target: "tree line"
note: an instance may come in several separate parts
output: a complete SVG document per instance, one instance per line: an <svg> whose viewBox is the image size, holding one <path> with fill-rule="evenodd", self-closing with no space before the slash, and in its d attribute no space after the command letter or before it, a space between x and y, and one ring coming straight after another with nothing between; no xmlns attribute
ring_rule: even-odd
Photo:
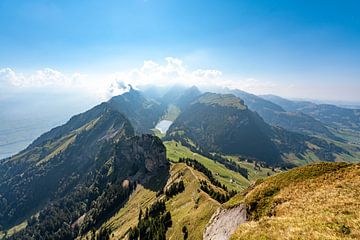
<svg viewBox="0 0 360 240"><path fill-rule="evenodd" d="M137 240L139 239L144 240L166 240L166 232L168 228L172 226L171 216L170 212L166 210L166 206L164 201L159 200L154 203L150 208L146 208L144 215L141 209L140 209L137 226L129 229L128 240Z"/></svg>
<svg viewBox="0 0 360 240"><path fill-rule="evenodd" d="M244 177L248 179L249 175L248 174L248 169L244 168L239 165L234 161L227 159L223 157L219 154L211 154L210 152L199 146L194 146L189 143L182 137L178 134L174 134L170 136L172 137L166 137L165 141L166 140L174 140L181 143L181 145L182 145L188 148L193 152L197 153L203 156L213 160L216 162L223 164L228 169L238 173Z"/></svg>
<svg viewBox="0 0 360 240"><path fill-rule="evenodd" d="M205 192L211 197L221 203L223 203L227 201L233 196L238 193L237 192L233 190L229 191L227 187L223 184L222 184L213 176L212 172L203 165L196 160L195 159L185 158L179 158L179 162L180 162L184 163L193 168L201 172L208 178L212 185L223 189L226 193L227 194L224 194L214 190L211 186L207 184L207 181L203 180L200 181L200 188Z"/></svg>

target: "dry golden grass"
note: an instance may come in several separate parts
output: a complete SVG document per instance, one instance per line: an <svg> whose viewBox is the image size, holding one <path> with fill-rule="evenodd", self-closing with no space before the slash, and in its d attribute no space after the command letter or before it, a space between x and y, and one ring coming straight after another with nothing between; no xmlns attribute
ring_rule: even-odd
<svg viewBox="0 0 360 240"><path fill-rule="evenodd" d="M183 226L186 226L189 234L187 239L200 240L207 224L213 214L220 205L218 202L210 198L207 194L200 190L199 179L203 180L207 179L203 174L183 164L178 163L173 165L172 170L172 176L179 176L180 174L185 186L185 191L171 198L166 204L168 210L170 210L173 222L173 226L169 228L166 235L166 239L173 240L183 239L183 235L182 230ZM219 191L221 190L213 186L215 188Z"/></svg>
<svg viewBox="0 0 360 240"><path fill-rule="evenodd" d="M104 225L112 230L111 239L120 239L124 238L126 234L130 227L134 227L137 224L140 208L144 209L152 204L156 199L156 193L147 189L140 185L137 188L135 192L131 197L124 207L115 215Z"/></svg>
<svg viewBox="0 0 360 240"><path fill-rule="evenodd" d="M262 193L266 193L270 189L277 189L272 196L267 196L267 200L261 204L263 204L257 214L259 221L251 221L241 225L239 227L231 239L348 239L360 239L360 165L354 165L335 163L321 163L299 168L270 178L259 185L242 200L249 204Z"/></svg>

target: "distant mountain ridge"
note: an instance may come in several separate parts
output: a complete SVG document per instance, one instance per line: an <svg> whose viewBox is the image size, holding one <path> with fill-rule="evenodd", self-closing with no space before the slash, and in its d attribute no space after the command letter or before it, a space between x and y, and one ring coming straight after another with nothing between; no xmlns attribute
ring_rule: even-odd
<svg viewBox="0 0 360 240"><path fill-rule="evenodd" d="M234 90L224 90L227 92L231 93L243 99L246 105L247 104L251 110L258 112L261 117L268 123L275 126L279 126L288 130L295 132L306 134L317 134L325 136L330 138L339 140L339 138L329 131L326 126L321 122L313 117L304 113L287 109L281 105L264 98L236 89Z"/></svg>
<svg viewBox="0 0 360 240"><path fill-rule="evenodd" d="M237 154L247 157L253 157L272 165L286 165L286 162L291 163L283 154L294 154L300 158L305 158L306 152L314 152L318 157L324 161L332 161L336 160L332 153L347 153L347 151L323 140L308 136L287 131L281 128L271 126L265 123L263 119L256 113L248 109L243 100L230 94L223 94L205 93L199 97L197 101L193 102L185 111L181 113L171 126L167 134L167 139L187 138L198 147L208 152L221 152L225 154ZM309 147L309 143L313 144L313 147Z"/></svg>
<svg viewBox="0 0 360 240"><path fill-rule="evenodd" d="M354 109L344 108L329 104L317 104L307 101L293 101L286 99L273 95L264 95L263 97L281 106L285 109L289 111L295 111L302 112L309 115L331 126L336 127L342 127L352 129L360 130L360 109Z"/></svg>
<svg viewBox="0 0 360 240"><path fill-rule="evenodd" d="M165 95L161 97L160 101L164 104L169 105L169 104L173 104L180 108L180 110L184 110L189 104L197 99L201 94L200 90L195 86L194 86L187 88L175 86L169 90Z"/></svg>

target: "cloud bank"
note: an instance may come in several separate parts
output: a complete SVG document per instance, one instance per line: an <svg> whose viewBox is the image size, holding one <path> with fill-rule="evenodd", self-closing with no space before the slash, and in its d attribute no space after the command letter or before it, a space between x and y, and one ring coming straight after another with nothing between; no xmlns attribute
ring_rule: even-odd
<svg viewBox="0 0 360 240"><path fill-rule="evenodd" d="M35 73L28 75L21 73L16 72L10 68L0 69L0 78L1 84L5 84L23 88L36 87L56 86L61 87L70 87L77 83L81 77L81 74L76 73L70 76L66 76L66 75L58 71L48 68L36 71Z"/></svg>
<svg viewBox="0 0 360 240"><path fill-rule="evenodd" d="M115 77L116 81L120 81L133 84L133 85L138 86L153 84L161 86L165 86L180 83L184 85L191 85L195 84L199 85L203 85L220 81L222 74L221 70L211 69L202 69L190 70L180 59L171 57L167 57L165 60L165 64L161 64L150 60L145 61L141 67L132 69L128 71L116 73L114 77Z"/></svg>
<svg viewBox="0 0 360 240"><path fill-rule="evenodd" d="M83 94L88 95L101 101L106 100L113 96L121 94L129 90L128 84L140 88L147 85L168 86L179 84L187 86L195 85L205 90L210 90L220 87L235 88L256 94L274 94L286 97L322 99L325 100L339 100L334 97L339 96L339 91L346 92L351 96L356 96L357 87L351 86L314 86L310 88L307 84L299 82L295 84L281 84L257 79L253 77L243 77L226 75L220 69L214 69L192 68L186 65L180 58L168 57L161 62L157 62L152 60L146 60L138 67L119 72L113 72L95 75L80 73L66 73L50 68L46 68L27 74L8 68L0 69L0 92L15 90L20 91L28 91L37 90L38 92L55 91L59 91ZM342 99L345 100L353 100L351 99Z"/></svg>
<svg viewBox="0 0 360 240"><path fill-rule="evenodd" d="M228 76L224 76L221 70L217 69L204 69L200 68L192 69L184 63L180 58L168 57L161 63L150 60L145 60L141 66L130 69L126 71L109 73L95 76L77 73L66 74L60 71L49 68L41 69L29 74L18 72L10 68L6 68L0 69L0 88L5 89L12 89L16 88L25 91L36 89L45 91L51 89L56 89L59 91L78 91L91 94L100 99L105 100L113 96L121 94L128 90L129 83L134 87L140 87L148 85L167 86L178 84L189 86L195 85L204 89L210 89L216 87L222 87L237 88L254 93L260 94L269 91L277 86L269 82L265 82L259 81L253 78L239 79L232 79Z"/></svg>
<svg viewBox="0 0 360 240"><path fill-rule="evenodd" d="M87 75L78 73L66 74L50 68L46 68L27 74L16 71L10 68L0 69L0 92L4 93L21 93L42 92L46 93L50 92L57 93L70 93L93 94L100 98L104 95L103 90L96 85L96 82L91 81Z"/></svg>

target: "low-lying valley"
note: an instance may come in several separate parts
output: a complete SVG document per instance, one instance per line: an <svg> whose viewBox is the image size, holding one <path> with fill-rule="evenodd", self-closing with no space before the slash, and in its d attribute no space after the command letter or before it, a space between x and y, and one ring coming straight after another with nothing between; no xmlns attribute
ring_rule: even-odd
<svg viewBox="0 0 360 240"><path fill-rule="evenodd" d="M0 160L0 239L76 239L80 240L135 239L155 240L172 239L206 240L265 239L360 239L360 145L358 141L360 134L360 110L343 110L343 115L330 114L332 107L303 102L290 101L274 96L257 96L237 90L221 89L213 93L203 93L196 86L189 88L175 86L154 96L154 87L136 90L131 87L129 91L113 98L71 118L68 122L43 134L23 150L13 156Z"/></svg>

